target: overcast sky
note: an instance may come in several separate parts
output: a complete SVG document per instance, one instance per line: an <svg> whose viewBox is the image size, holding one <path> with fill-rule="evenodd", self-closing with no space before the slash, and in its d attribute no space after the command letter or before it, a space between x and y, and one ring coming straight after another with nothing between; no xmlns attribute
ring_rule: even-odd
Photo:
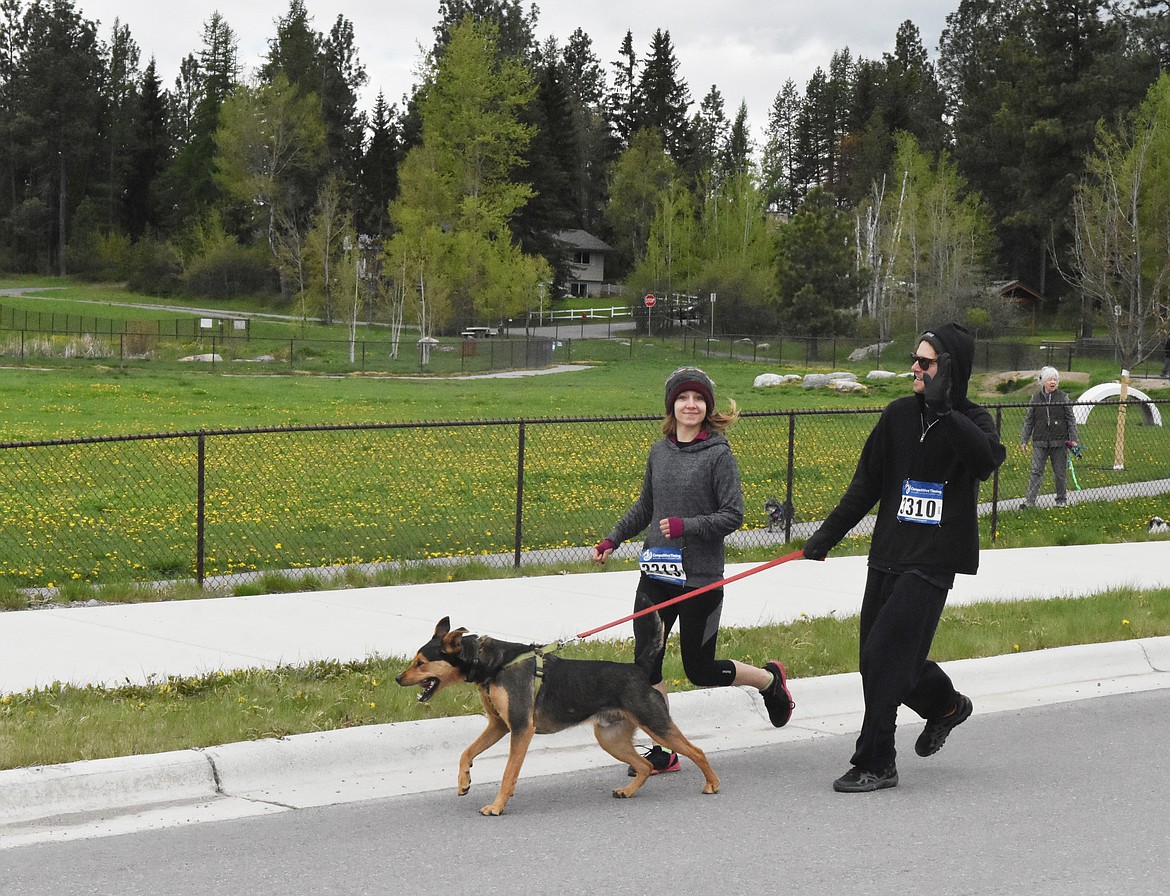
<svg viewBox="0 0 1170 896"><path fill-rule="evenodd" d="M855 57L876 58L892 50L897 29L907 18L916 25L933 59L946 15L957 8L959 0L687 0L545 0L538 5L537 37L556 36L562 45L575 28L581 27L590 37L609 78L626 30L631 31L639 60L646 58L655 29L669 30L680 68L696 106L714 83L722 93L728 118L733 118L741 100L746 102L757 139L777 92L790 77L801 91L818 65L827 72L832 53L847 46ZM153 55L165 86L172 86L181 58L201 48L203 25L217 8L239 38L240 61L250 70L260 62L275 31L274 22L288 10L288 0L179 0L75 0L82 16L98 22L101 39L108 41L115 18L127 26L141 50L143 67ZM371 81L361 95L366 109L380 90L392 104L411 91L422 47L432 46L438 0L305 0L315 30L327 34L339 14L353 22L357 50Z"/></svg>

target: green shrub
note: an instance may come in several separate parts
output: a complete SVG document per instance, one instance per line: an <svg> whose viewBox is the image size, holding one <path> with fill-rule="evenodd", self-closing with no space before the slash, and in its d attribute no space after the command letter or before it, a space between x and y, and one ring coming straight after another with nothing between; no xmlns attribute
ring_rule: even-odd
<svg viewBox="0 0 1170 896"><path fill-rule="evenodd" d="M127 273L127 284L130 290L157 296L171 296L178 293L182 286L182 266L178 253L172 245L148 236L139 240L134 246L130 254L129 269Z"/></svg>
<svg viewBox="0 0 1170 896"><path fill-rule="evenodd" d="M188 296L211 299L227 299L245 295L259 295L276 293L277 281L271 258L263 246L243 247L233 243L220 243L197 257L189 264L183 277L184 289Z"/></svg>

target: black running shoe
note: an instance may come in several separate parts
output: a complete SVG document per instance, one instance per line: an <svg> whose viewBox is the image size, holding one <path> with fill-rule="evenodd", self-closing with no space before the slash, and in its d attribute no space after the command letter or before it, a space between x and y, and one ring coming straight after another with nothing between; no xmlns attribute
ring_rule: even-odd
<svg viewBox="0 0 1170 896"><path fill-rule="evenodd" d="M892 764L880 772L874 772L855 766L833 782L833 789L838 792L869 792L897 786L899 780L896 766Z"/></svg>
<svg viewBox="0 0 1170 896"><path fill-rule="evenodd" d="M921 757L928 757L937 752L944 744L950 732L965 721L971 716L973 709L972 701L966 696L959 694L955 708L947 715L936 719L928 720L923 731L915 743L915 753Z"/></svg>
<svg viewBox="0 0 1170 896"><path fill-rule="evenodd" d="M651 776L680 770L680 760L676 752L668 752L658 745L654 745L643 755L652 765ZM636 777L637 773L633 766L628 766L628 776Z"/></svg>
<svg viewBox="0 0 1170 896"><path fill-rule="evenodd" d="M766 689L761 692L770 720L774 727L780 728L787 724L790 719L795 706L786 684L786 670L781 662L773 660L767 662L764 667L774 675L774 682Z"/></svg>

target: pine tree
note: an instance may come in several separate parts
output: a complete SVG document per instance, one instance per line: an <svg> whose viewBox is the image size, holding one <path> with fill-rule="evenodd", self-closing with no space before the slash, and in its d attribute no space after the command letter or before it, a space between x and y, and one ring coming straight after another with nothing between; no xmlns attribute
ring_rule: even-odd
<svg viewBox="0 0 1170 896"><path fill-rule="evenodd" d="M123 204L126 227L131 238L136 240L144 235L149 228L157 228L161 222L157 201L155 182L167 165L171 153L165 100L157 73L155 61L152 57L139 83L134 135Z"/></svg>
<svg viewBox="0 0 1170 896"><path fill-rule="evenodd" d="M691 102L688 86L678 76L679 63L675 55L669 32L660 29L655 32L647 58L638 82L633 130L651 130L661 135L666 152L677 163L685 166L692 146L688 113Z"/></svg>
<svg viewBox="0 0 1170 896"><path fill-rule="evenodd" d="M102 164L98 141L102 110L101 84L105 71L94 22L84 19L69 0L28 6L21 25L24 44L12 70L11 102L14 111L11 135L15 153L13 212L19 233L14 233L16 262L24 267L68 273L66 251L73 216L87 194L90 173Z"/></svg>
<svg viewBox="0 0 1170 896"><path fill-rule="evenodd" d="M800 99L794 82L790 78L777 93L770 110L765 135L761 172L763 193L767 206L773 210L789 216L795 212L802 194L797 190L794 166L797 153L797 131L800 109Z"/></svg>
<svg viewBox="0 0 1170 896"><path fill-rule="evenodd" d="M609 96L610 115L614 132L618 140L620 149L627 148L637 126L638 74L638 63L631 31L627 30L619 50L619 59L611 63L614 70L614 82L613 89Z"/></svg>
<svg viewBox="0 0 1170 896"><path fill-rule="evenodd" d="M361 163L359 198L357 204L356 225L361 233L381 235L387 234L389 224L387 216L388 205L398 193L398 168L402 158L402 142L396 107L387 105L383 94L379 91L370 116L370 135Z"/></svg>

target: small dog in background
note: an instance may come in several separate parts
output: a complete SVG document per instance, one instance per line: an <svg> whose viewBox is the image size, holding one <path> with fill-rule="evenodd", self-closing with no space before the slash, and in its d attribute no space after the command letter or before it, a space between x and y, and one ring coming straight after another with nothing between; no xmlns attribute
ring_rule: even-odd
<svg viewBox="0 0 1170 896"><path fill-rule="evenodd" d="M768 520L767 531L771 532L781 530L791 518L791 505L776 498L767 498L764 503L764 509Z"/></svg>
<svg viewBox="0 0 1170 896"><path fill-rule="evenodd" d="M1149 521L1147 527L1148 533L1157 535L1170 534L1170 524L1159 516L1154 516Z"/></svg>

